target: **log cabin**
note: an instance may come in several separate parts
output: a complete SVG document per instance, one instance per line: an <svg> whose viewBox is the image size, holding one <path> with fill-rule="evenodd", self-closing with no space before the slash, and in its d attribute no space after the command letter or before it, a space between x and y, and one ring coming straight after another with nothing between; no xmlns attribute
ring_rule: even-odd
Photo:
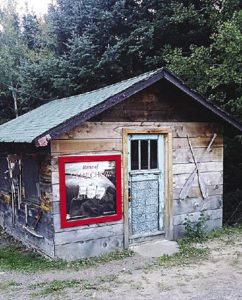
<svg viewBox="0 0 242 300"><path fill-rule="evenodd" d="M72 260L95 256L118 250L127 249L130 245L144 241L150 238L175 240L185 234L184 220L188 219L193 225L203 216L205 229L209 231L222 226L223 204L223 130L236 134L241 133L242 125L227 113L213 104L191 89L167 69L161 68L121 82L90 92L50 102L0 126L0 225L14 237L52 258Z"/></svg>

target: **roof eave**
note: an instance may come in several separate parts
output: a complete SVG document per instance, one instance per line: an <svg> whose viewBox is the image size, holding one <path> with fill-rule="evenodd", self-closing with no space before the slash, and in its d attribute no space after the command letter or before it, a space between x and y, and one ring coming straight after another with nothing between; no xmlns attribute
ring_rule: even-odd
<svg viewBox="0 0 242 300"><path fill-rule="evenodd" d="M169 71L165 69L164 70L164 78L170 82L192 98L199 103L211 111L226 122L230 124L233 128L234 127L241 132L242 132L242 124L235 119L228 113L223 110L222 111L219 107L212 103L207 101L202 95L188 87L183 81Z"/></svg>

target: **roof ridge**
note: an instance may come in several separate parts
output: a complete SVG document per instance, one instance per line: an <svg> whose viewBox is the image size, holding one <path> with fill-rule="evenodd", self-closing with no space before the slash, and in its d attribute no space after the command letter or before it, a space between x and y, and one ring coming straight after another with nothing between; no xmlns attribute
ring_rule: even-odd
<svg viewBox="0 0 242 300"><path fill-rule="evenodd" d="M67 97L54 99L54 100L49 102L49 103L52 102L73 98L80 96L88 95L89 94L110 88L123 83L127 81L127 82L132 80L137 79L140 77L144 77L148 75L148 74L153 75L157 72L158 72L164 69L163 67L159 68L154 70L148 71L139 75L126 79L123 80L112 84L101 87L97 89L85 92L80 94L69 96Z"/></svg>

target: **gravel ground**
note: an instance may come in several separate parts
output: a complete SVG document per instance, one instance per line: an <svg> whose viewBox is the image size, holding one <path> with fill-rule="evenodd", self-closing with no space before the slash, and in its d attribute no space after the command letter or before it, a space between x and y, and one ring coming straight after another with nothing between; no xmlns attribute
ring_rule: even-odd
<svg viewBox="0 0 242 300"><path fill-rule="evenodd" d="M53 270L30 273L17 272L1 270L0 265L0 288L1 290L0 299L16 299L20 300L25 299L110 299L115 300L138 299L170 299L168 300L185 299L195 300L204 299L208 300L217 299L242 299L242 237L239 233L232 236L222 237L205 243L204 246L210 248L210 253L207 259L194 261L186 265L178 266L165 267L158 264L155 259L145 258L137 255L120 260L84 268L80 270ZM63 280L65 285L60 291L55 291L55 288L48 289L48 284L54 280Z"/></svg>

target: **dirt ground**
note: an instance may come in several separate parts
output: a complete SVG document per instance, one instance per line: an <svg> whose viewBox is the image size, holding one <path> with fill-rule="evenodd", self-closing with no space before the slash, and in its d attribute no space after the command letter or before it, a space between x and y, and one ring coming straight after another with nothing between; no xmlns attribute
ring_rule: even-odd
<svg viewBox="0 0 242 300"><path fill-rule="evenodd" d="M51 270L38 272L33 274L20 272L6 271L0 269L0 285L1 291L0 298L5 300L12 299L102 299L122 300L131 299L167 299L172 300L179 299L242 299L242 238L241 234L236 234L232 236L222 237L208 241L201 247L208 247L211 253L205 258L191 261L187 264L171 266L161 266L156 259L145 258L137 255L120 260L84 268L80 270ZM48 289L48 283L55 281L64 283L63 289L56 291L54 286Z"/></svg>

